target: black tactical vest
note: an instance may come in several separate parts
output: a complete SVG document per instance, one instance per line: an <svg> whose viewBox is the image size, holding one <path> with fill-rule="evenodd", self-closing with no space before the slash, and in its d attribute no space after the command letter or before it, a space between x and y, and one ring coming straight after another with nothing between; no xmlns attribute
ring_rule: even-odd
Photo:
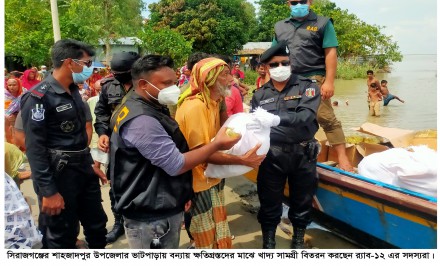
<svg viewBox="0 0 440 266"><path fill-rule="evenodd" d="M325 64L324 49L322 48L324 31L329 18L316 15L312 10L306 20L297 28L295 27L290 19L285 19L280 21L275 24L275 32L277 41L287 40L290 53L290 59L293 73L298 74L305 74L310 72L319 71L325 72Z"/></svg>
<svg viewBox="0 0 440 266"><path fill-rule="evenodd" d="M112 181L111 185L114 192L116 201L115 209L128 218L143 221L153 218L164 218L178 213L184 210L184 204L193 197L192 180L192 171L176 176L170 176L162 169L153 165L135 148L130 148L125 145L119 134L120 128L127 122L140 115L147 115L158 120L172 139L181 153L189 151L187 143L176 122L169 115L168 109L154 106L146 101L136 93L132 93L124 104L120 105L114 113L110 124L112 132L111 139L110 175Z"/></svg>

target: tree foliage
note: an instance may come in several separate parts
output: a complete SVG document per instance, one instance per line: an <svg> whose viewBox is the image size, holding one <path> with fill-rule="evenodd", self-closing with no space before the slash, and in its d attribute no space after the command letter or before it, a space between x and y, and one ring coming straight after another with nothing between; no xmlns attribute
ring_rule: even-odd
<svg viewBox="0 0 440 266"><path fill-rule="evenodd" d="M377 25L371 25L359 19L356 15L352 14L347 10L342 10L329 0L315 0L311 8L319 15L330 17L333 19L335 29L339 43L338 52L339 57L346 59L351 59L361 57L365 58L372 57L377 67L381 68L388 65L392 62L401 61L402 57L397 43L392 40L392 36L388 36L380 32L384 28ZM288 6L284 0L259 0L260 6L258 35L254 38L259 41L271 41L274 35L274 24L278 21L290 16Z"/></svg>
<svg viewBox="0 0 440 266"><path fill-rule="evenodd" d="M249 3L244 0L162 0L157 3L149 5L151 12L151 23L156 28L167 26L183 35L186 39L193 41L193 51L203 51L208 53L231 54L238 50L250 39L250 35L257 24L255 17L255 10Z"/></svg>
<svg viewBox="0 0 440 266"><path fill-rule="evenodd" d="M5 2L5 54L22 57L24 65L39 65L48 63L49 51L48 47L52 45L54 41L49 1L35 0L9 0Z"/></svg>
<svg viewBox="0 0 440 266"><path fill-rule="evenodd" d="M65 16L65 32L70 33L74 37L78 38L93 45L98 45L99 38L103 41L106 47L106 60L109 61L110 49L110 43L115 40L121 37L130 37L135 36L142 24L142 19L141 12L144 8L144 3L140 0L68 0L66 3L68 7Z"/></svg>
<svg viewBox="0 0 440 266"><path fill-rule="evenodd" d="M154 54L167 55L171 57L174 61L176 66L181 66L185 64L188 57L191 53L192 49L192 42L187 40L181 35L177 32L172 30L168 27L164 27L159 29L155 29L148 23L143 27L142 31L138 33L138 37L142 40L141 48L148 53Z"/></svg>
<svg viewBox="0 0 440 266"><path fill-rule="evenodd" d="M144 7L143 0L58 0L58 6L61 38L71 38L83 41L96 46L101 38L107 46L106 52L110 53L109 44L112 39L135 36L142 24L141 12ZM46 0L9 0L5 2L5 52L10 55L18 56L22 57L25 64L30 65L49 64L50 60L50 53L49 49L54 43L51 12L50 1Z"/></svg>

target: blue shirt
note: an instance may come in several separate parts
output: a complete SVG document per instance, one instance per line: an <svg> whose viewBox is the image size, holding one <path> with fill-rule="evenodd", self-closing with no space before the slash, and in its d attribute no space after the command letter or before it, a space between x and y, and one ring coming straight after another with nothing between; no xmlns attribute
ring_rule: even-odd
<svg viewBox="0 0 440 266"><path fill-rule="evenodd" d="M121 132L121 137L126 145L131 148L136 148L146 159L150 160L152 164L163 169L168 174L171 176L176 176L182 168L185 162L184 155L179 151L171 138L160 123L155 118L144 115L140 115L127 122L125 126L122 127Z"/></svg>

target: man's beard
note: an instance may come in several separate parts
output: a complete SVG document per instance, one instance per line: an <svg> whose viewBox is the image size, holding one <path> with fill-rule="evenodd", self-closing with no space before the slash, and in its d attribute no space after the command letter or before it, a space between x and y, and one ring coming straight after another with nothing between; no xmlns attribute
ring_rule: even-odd
<svg viewBox="0 0 440 266"><path fill-rule="evenodd" d="M230 86L225 86L218 83L217 84L217 90L219 94L223 97L227 97L231 95L231 91Z"/></svg>

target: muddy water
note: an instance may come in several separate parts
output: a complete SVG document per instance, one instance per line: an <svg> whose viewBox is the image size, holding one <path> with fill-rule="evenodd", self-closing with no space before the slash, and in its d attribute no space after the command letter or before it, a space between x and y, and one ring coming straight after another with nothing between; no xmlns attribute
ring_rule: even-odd
<svg viewBox="0 0 440 266"><path fill-rule="evenodd" d="M415 130L430 129L435 129L437 125L437 64L436 55L405 55L402 62L394 63L391 73L376 73L376 78L380 80L384 79L388 81L388 87L391 94L398 96L406 102L402 103L396 100L392 100L388 106L381 106L382 114L380 117L374 117L368 116L367 93L366 79L344 80L336 80L335 85L336 91L332 101L339 100L339 107L335 108L335 112L338 118L342 123L346 135L352 135L357 133L350 128L356 127L365 122L369 122L377 124L381 126L392 127ZM347 99L349 103L348 107L344 103Z"/></svg>

